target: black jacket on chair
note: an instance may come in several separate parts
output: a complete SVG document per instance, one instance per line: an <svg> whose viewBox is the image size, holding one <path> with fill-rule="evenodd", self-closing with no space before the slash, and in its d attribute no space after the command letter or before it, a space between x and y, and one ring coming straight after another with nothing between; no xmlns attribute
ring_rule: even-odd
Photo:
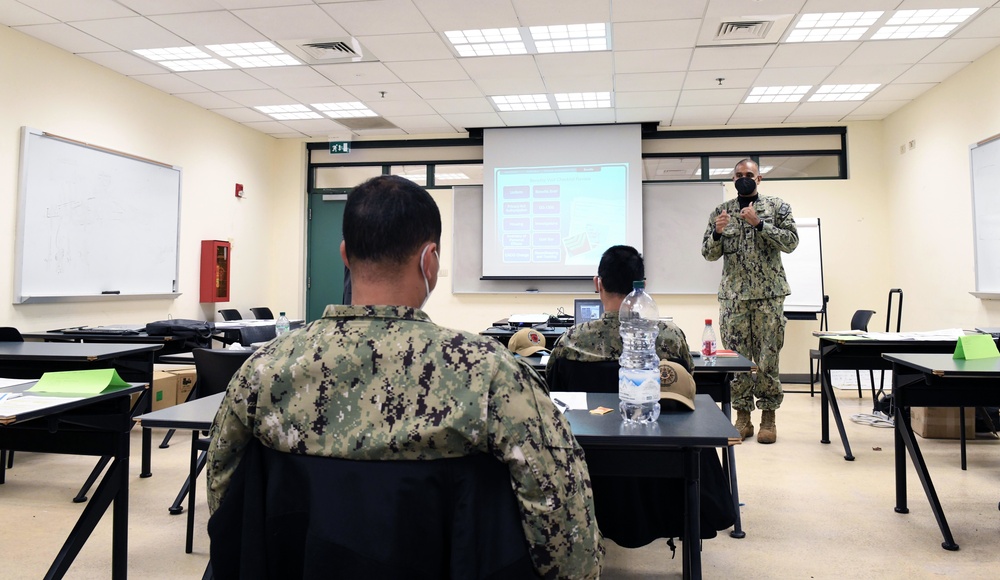
<svg viewBox="0 0 1000 580"><path fill-rule="evenodd" d="M486 454L429 461L359 461L282 453L269 449L254 438L241 461L221 505L209 521L211 568L216 579L294 578L439 579L519 579L535 577L507 467Z"/></svg>

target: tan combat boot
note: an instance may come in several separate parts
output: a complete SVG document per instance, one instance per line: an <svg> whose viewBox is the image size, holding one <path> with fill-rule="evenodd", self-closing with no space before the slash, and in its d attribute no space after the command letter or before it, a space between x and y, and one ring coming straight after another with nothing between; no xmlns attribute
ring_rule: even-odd
<svg viewBox="0 0 1000 580"><path fill-rule="evenodd" d="M751 421L751 416L750 411L742 410L738 410L735 426L740 434L742 440L752 436L754 432L754 427Z"/></svg>
<svg viewBox="0 0 1000 580"><path fill-rule="evenodd" d="M760 443L766 444L775 443L776 438L775 410L767 410L763 411L760 429L758 433L757 440Z"/></svg>

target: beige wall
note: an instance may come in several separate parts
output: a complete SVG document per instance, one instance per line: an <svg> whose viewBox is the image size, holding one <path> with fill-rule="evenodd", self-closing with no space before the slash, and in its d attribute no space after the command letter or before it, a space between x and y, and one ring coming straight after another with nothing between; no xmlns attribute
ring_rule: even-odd
<svg viewBox="0 0 1000 580"><path fill-rule="evenodd" d="M0 74L5 80L0 90L0 208L0 325L13 325L26 332L82 324L143 323L168 317L213 318L218 307L232 306L246 310L249 306L266 305L301 316L304 310L301 290L303 241L304 146L299 142L279 141L66 52L0 26ZM179 298L50 304L12 305L20 130L22 125L182 167L182 187ZM199 260L201 239L231 240L233 247L233 302L216 305L199 303ZM243 201L234 197L234 184L244 183L249 194Z"/></svg>

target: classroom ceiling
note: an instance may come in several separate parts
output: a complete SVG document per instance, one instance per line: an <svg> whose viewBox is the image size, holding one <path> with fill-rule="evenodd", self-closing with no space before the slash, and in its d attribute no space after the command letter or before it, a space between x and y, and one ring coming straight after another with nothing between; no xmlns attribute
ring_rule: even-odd
<svg viewBox="0 0 1000 580"><path fill-rule="evenodd" d="M1000 44L1000 0L227 0L0 0L0 23L274 137L346 140L359 136L438 136L465 133L469 128L642 122L680 128L840 122L883 119ZM526 34L530 26L606 23L609 47L601 51L461 57L444 33L469 29L514 28ZM976 8L972 16L939 38L873 39L879 28L909 10ZM845 13L835 34L846 33L857 14L876 22L855 40L788 42L794 27L816 13ZM268 41L303 65L245 68L208 46ZM175 71L133 51L196 46L226 69ZM553 94L608 93L610 108L560 108ZM552 110L502 111L491 97L538 94ZM363 103L375 116L332 119L316 104ZM781 93L769 99L787 102L746 103L756 87L801 87L796 103ZM813 101L825 85L837 86L833 91L877 85L866 98ZM256 108L297 104L310 119L278 119ZM300 46L321 44L307 53Z"/></svg>

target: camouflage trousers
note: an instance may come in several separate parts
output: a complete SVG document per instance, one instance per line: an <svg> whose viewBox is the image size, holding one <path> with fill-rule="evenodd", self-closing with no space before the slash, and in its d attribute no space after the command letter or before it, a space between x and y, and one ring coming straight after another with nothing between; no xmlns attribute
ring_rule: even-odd
<svg viewBox="0 0 1000 580"><path fill-rule="evenodd" d="M779 354L784 342L785 320L783 313L783 297L748 300L720 300L720 327L722 341L725 347L736 351L757 364L756 378L752 373L738 373L732 382L732 408L739 410L753 410L755 398L757 408L764 410L774 410L780 407L784 395L779 378Z"/></svg>

